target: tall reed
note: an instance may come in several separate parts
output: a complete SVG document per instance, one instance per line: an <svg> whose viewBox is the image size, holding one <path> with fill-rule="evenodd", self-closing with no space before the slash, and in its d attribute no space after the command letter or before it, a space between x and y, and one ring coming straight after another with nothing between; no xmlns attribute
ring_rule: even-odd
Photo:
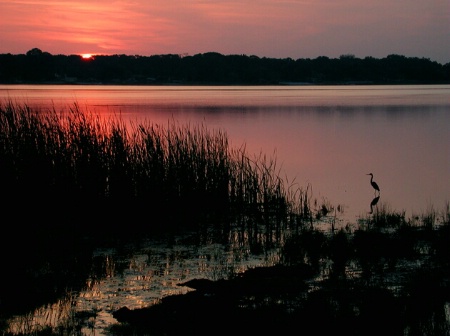
<svg viewBox="0 0 450 336"><path fill-rule="evenodd" d="M0 105L0 182L11 203L20 204L24 209L35 205L35 211L45 208L48 219L83 221L87 219L95 219L101 222L112 220L157 225L171 221L183 222L186 226L201 218L211 218L215 216L245 215L253 220L266 222L275 219L278 224L285 223L289 211L294 210L293 201L277 171L275 159L268 160L263 154L251 160L245 148L230 149L226 132L219 130L210 131L205 125L182 125L170 120L166 126L151 123L147 120L134 124L128 124L118 117L105 118L82 110L76 103L65 112L58 112L53 108L45 110L32 109L28 106L7 102Z"/></svg>

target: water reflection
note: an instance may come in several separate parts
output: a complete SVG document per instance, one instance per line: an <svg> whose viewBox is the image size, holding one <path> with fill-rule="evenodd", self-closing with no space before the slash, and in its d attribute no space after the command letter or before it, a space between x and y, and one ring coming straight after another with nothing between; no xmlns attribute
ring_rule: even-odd
<svg viewBox="0 0 450 336"><path fill-rule="evenodd" d="M378 197L373 198L371 202L370 203L370 210L369 214L373 214L373 207L376 206L380 198L380 196L376 196Z"/></svg>
<svg viewBox="0 0 450 336"><path fill-rule="evenodd" d="M78 324L78 321L73 311L74 303L76 302L76 298L69 293L65 297L58 300L54 303L45 305L29 313L11 318L7 321L8 327L5 332L12 335L31 335L47 327L56 328L64 323L69 326L71 320L73 324ZM95 312L90 316L86 316L86 327L85 331L90 328L91 330L85 335L94 334L93 327L95 324Z"/></svg>
<svg viewBox="0 0 450 336"><path fill-rule="evenodd" d="M66 298L48 306L41 307L26 315L12 318L8 322L10 334L32 333L47 326L55 328L62 325L76 324L87 334L103 335L107 327L117 322L112 316L112 312L124 306L133 309L146 307L157 303L164 297L176 294L185 294L193 289L178 284L194 279L207 279L214 280L225 279L232 274L236 274L257 266L272 266L280 261L279 248L288 233L273 225L273 230L266 227L259 227L246 221L227 231L211 228L178 235L164 235L137 241L111 248L97 248L93 253L91 271L83 290L70 292Z"/></svg>
<svg viewBox="0 0 450 336"><path fill-rule="evenodd" d="M109 248L97 248L93 254L91 272L82 291L72 293L54 304L42 307L27 315L10 319L8 332L12 334L31 334L48 326L66 328L72 323L86 335L107 335L108 327L116 323L113 313L121 308L136 309L147 307L159 302L165 295L186 294L193 289L179 285L193 279L219 280L257 266L271 266L281 263L292 265L307 262L319 271L319 279L331 284L335 281L341 285L348 280L353 282L362 277L363 283L378 286L390 286L395 281L394 266L398 264L402 273L401 279L405 278L406 266L401 264L403 256L398 254L397 246L412 248L406 252L416 255L414 246L410 246L411 238L407 230L403 241L394 240L377 230L359 230L356 241L350 240L349 231L341 230L327 234L321 231L309 230L274 225L258 226L245 221L227 230L218 231L213 227L180 235L166 235L132 242ZM311 282L307 287L311 293L320 293L319 284ZM381 198L378 195L370 202L371 214ZM383 300L377 308L376 313L390 307ZM296 296L291 307L301 307ZM448 243L442 239L442 255ZM355 257L351 252L354 247L358 253ZM345 304L346 296L339 295ZM380 273L385 281L379 282ZM222 240L224 236L228 237L227 241ZM393 222L394 227L400 222ZM333 293L326 290L326 295Z"/></svg>
<svg viewBox="0 0 450 336"><path fill-rule="evenodd" d="M441 207L450 199L450 181L447 177L450 166L448 156L450 140L449 117L450 85L375 86L327 86L259 87L247 86L225 87L141 86L66 86L0 85L0 97L8 98L45 109L54 104L58 112L77 101L81 108L106 116L119 116L129 123L145 120L165 126L171 120L184 124L203 124L209 128L223 130L229 137L231 147L241 147L244 143L250 155L262 153L276 157L281 177L288 179L288 184L311 185L315 188L313 197L319 200L325 197L334 205L340 204L347 210L341 219L345 222L356 222L368 206L363 196L364 181L356 177L368 171L375 171L384 186L384 198L394 209L401 210L405 209L408 216L426 209L430 205Z"/></svg>
<svg viewBox="0 0 450 336"><path fill-rule="evenodd" d="M338 217L344 212L334 210L335 217L322 217L325 230L335 229L335 223L347 224L355 220L360 211L367 216L367 198L363 197L368 184L364 172L372 169L383 182L384 198L397 209L411 209L420 213L425 200L438 206L447 199L450 188L448 176L449 166L448 156L450 140L448 105L448 89L388 87L382 88L337 87L297 89L261 88L249 90L245 88L198 90L194 88L139 88L119 87L114 90L105 90L101 87L59 88L55 98L54 87L42 87L37 94L31 85L23 94L27 102L48 108L48 102L53 101L60 108L77 101L84 107L105 115L119 114L127 120L136 120L143 117L165 126L171 117L182 123L205 122L209 127L225 129L235 145L246 143L250 153L273 153L275 148L278 159L291 181L303 185L312 184L314 192L310 199L328 199L326 210L339 203L346 210L344 219ZM66 319L71 309L77 312L96 312L96 318L82 327L96 326L96 335L101 335L102 328L115 322L111 315L111 311L126 305L131 309L138 308L158 302L162 296L187 292L188 288L176 286L180 282L195 278L221 279L233 272L241 272L249 267L274 264L279 260L278 247L284 240L286 232L282 230L266 231L248 223L243 223L238 229L218 231L205 230L197 235L175 237L170 240L150 240L136 249L99 249L94 252L92 271L85 288L71 297L47 307L38 309L28 316L11 321L10 327L19 332L31 332L28 326L56 325ZM370 203L370 214L379 209L379 193ZM430 178L424 179L417 178L425 175Z"/></svg>

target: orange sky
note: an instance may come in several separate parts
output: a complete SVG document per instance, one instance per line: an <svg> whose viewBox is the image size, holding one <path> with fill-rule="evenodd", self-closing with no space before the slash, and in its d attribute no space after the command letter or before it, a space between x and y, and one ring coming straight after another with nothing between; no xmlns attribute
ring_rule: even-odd
<svg viewBox="0 0 450 336"><path fill-rule="evenodd" d="M442 0L280 0L92 0L1 0L0 5L0 53L23 54L35 47L53 54L125 54L129 55L184 54L192 55L212 51L224 54L241 54L280 58L314 58L319 56L338 57L343 54L353 54L358 57L372 56L379 58L393 53L412 57L425 57L443 64L450 63L450 0Z"/></svg>

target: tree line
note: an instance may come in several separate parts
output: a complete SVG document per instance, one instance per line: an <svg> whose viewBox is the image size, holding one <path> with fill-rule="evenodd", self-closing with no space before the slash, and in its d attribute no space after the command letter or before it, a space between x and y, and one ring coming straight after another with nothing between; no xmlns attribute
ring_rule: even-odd
<svg viewBox="0 0 450 336"><path fill-rule="evenodd" d="M97 55L86 59L78 55L53 55L34 47L25 54L0 54L0 83L6 84L19 83L50 83L61 84L74 83L97 84L184 84L235 85L239 84L254 85L304 84L450 84L450 63L442 64L425 58L409 57L393 54L383 58L366 57L358 58L351 54L341 55L338 59L321 56L313 59L307 58L298 59L286 58L281 59L243 55L225 55L215 52L200 53L192 56L188 55L168 54L147 56L131 55Z"/></svg>

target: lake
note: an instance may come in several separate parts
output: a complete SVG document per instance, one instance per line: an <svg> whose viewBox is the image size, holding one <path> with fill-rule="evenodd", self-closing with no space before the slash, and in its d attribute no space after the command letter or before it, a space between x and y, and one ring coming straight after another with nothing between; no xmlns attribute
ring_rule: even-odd
<svg viewBox="0 0 450 336"><path fill-rule="evenodd" d="M231 147L245 146L250 156L263 154L276 160L280 175L287 180L287 184L311 189L313 199L335 207L340 206L339 221L344 224L351 223L367 216L374 193L367 174L372 173L381 190L380 204L397 211L405 211L407 218L430 210L443 208L450 198L450 85L353 86L101 86L73 85L0 85L0 98L43 108L67 109L76 102L82 108L97 114L119 116L126 120L136 122L143 119L164 125L171 121L187 124L204 124L210 129L222 129L229 135Z"/></svg>
<svg viewBox="0 0 450 336"><path fill-rule="evenodd" d="M450 85L352 86L108 86L66 85L0 85L0 103L11 101L43 109L66 110L76 102L81 108L103 116L121 117L127 122L134 123L144 120L163 125L173 122L192 125L203 124L209 129L221 129L227 133L232 147L245 146L250 156L265 155L276 160L281 175L291 185L310 189L314 200L342 210L336 214L339 225L357 225L358 221L369 217L374 193L368 174L372 173L381 190L378 206L405 213L406 217L419 216L428 211L442 211L450 199ZM33 322L42 325L55 323L75 305L81 310L95 310L98 315L92 326L92 334L101 335L101 329L114 321L110 311L126 305L130 308L142 307L157 301L161 296L188 291L176 284L197 276L217 279L225 276L228 270L238 271L250 266L275 264L278 255L251 256L245 247L238 245L230 250L216 244L194 247L183 244L181 239L169 245L163 240L150 241L142 250L122 254L109 250L97 250L95 256L107 261L104 278L97 282L88 283L87 290L36 311L32 317ZM12 330L23 330L24 318L11 322Z"/></svg>

